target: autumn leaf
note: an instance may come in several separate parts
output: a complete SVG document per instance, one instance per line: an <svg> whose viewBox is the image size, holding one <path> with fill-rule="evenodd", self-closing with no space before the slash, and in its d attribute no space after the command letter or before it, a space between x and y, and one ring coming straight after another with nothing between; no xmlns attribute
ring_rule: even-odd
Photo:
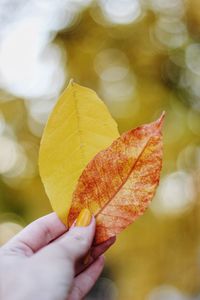
<svg viewBox="0 0 200 300"><path fill-rule="evenodd" d="M95 243L98 244L119 233L141 215L143 214L150 202L154 194L159 181L162 162L162 137L161 130L164 114L155 122L136 128L125 133L119 138L113 142L111 146L97 154L89 163L82 173L78 182L77 187L73 195L72 205L69 216L69 225L71 225L78 215L82 208L88 208L96 218L96 228Z"/></svg>
<svg viewBox="0 0 200 300"><path fill-rule="evenodd" d="M102 101L98 97L95 92L87 88L81 86L71 81L66 89L59 99L53 111L50 116L44 131L41 142L39 156L39 168L41 177L47 194L54 210L65 224L67 224L67 216L71 205L72 195L80 175L87 164L98 152L107 147L119 136L116 123L112 118L108 110Z"/></svg>

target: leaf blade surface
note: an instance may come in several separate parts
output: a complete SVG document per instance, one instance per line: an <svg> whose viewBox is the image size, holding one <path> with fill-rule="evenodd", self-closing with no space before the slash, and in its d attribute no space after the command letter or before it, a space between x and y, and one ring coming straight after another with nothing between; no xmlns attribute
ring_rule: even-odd
<svg viewBox="0 0 200 300"><path fill-rule="evenodd" d="M67 224L67 218L71 203L72 195L80 175L87 164L98 152L107 147L119 136L116 122L112 118L108 110L102 101L98 97L95 92L87 88L81 86L71 81L67 88L58 100L49 118L42 137L41 142L39 156L39 168L41 177L47 194L54 210L65 224Z"/></svg>
<svg viewBox="0 0 200 300"><path fill-rule="evenodd" d="M92 161L90 161L80 177L74 194L69 216L69 224L71 225L78 215L81 209L87 207L96 218L96 231L95 242L98 244L119 233L137 218L144 213L154 194L159 181L162 164L162 137L161 130L164 114L156 122L138 127L125 133L119 138L113 142L111 146L97 154Z"/></svg>

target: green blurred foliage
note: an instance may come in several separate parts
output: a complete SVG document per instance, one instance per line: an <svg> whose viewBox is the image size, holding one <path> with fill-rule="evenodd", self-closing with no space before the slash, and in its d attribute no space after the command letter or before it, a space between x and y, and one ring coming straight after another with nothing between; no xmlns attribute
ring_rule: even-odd
<svg viewBox="0 0 200 300"><path fill-rule="evenodd" d="M151 1L140 1L140 15L132 21L119 24L108 17L99 3L104 1L92 2L88 7L80 10L70 25L58 32L53 42L61 49L66 76L65 87L71 77L80 84L93 88L105 102L118 123L120 132L124 131L157 118L163 110L167 111L164 129L164 158L161 185L149 210L137 221L119 236L116 243L107 255L107 270L104 275L112 280L105 283L112 290L106 299L145 299L149 300L164 299L165 292L169 299L189 299L189 297L200 297L200 209L199 205L200 187L200 7L199 0L167 1ZM22 98L3 89L0 92L0 170L1 174L0 191L0 243L4 242L30 221L52 211L39 177L37 164L39 144L45 121L41 122L34 118L26 98ZM95 293L95 289L89 299L104 299L106 298L92 298Z"/></svg>

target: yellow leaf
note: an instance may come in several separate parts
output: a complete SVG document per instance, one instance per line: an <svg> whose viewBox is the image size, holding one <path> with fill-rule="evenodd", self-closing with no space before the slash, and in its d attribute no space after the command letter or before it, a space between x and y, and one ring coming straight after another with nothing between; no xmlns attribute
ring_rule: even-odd
<svg viewBox="0 0 200 300"><path fill-rule="evenodd" d="M41 142L39 156L39 168L41 177L47 194L50 200L53 209L65 224L67 224L67 218L71 204L72 196L79 178L83 170L91 159L100 151L109 146L119 135L116 122L112 118L108 110L102 101L98 97L95 92L87 88L81 86L71 81L66 89L59 99L53 111L50 116L44 131Z"/></svg>

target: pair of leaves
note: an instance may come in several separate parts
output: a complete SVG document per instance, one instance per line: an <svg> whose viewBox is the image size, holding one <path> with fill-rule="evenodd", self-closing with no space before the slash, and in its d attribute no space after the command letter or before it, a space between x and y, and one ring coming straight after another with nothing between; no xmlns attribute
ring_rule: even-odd
<svg viewBox="0 0 200 300"><path fill-rule="evenodd" d="M97 227L96 228L95 243L98 244L117 234L131 223L144 212L153 196L158 185L162 163L162 137L161 130L163 119L163 114L156 122L136 128L125 133L120 137L115 123L104 104L93 91L71 82L68 87L58 101L49 119L41 141L39 160L40 173L48 196L53 208L65 224L70 226L77 217L82 208L88 208L96 218Z"/></svg>

